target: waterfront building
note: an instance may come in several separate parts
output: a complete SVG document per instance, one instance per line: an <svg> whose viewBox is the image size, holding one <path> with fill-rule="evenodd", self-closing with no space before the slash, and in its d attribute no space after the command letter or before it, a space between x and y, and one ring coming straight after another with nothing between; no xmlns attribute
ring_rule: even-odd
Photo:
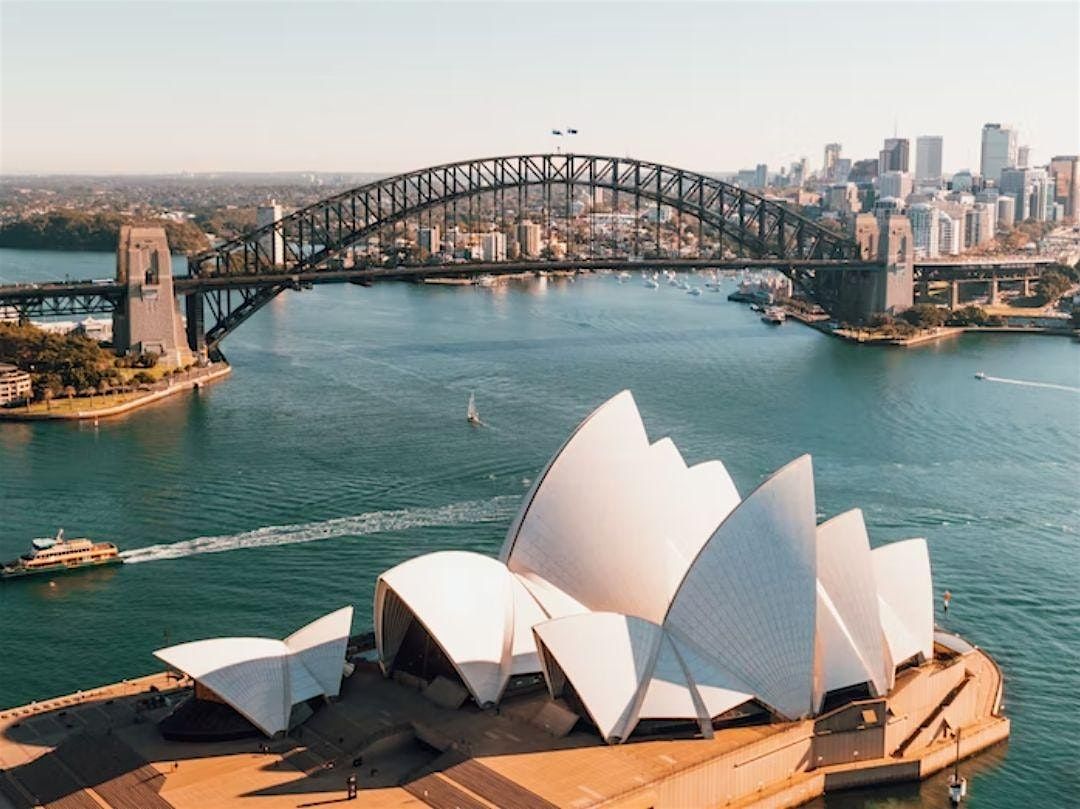
<svg viewBox="0 0 1080 809"><path fill-rule="evenodd" d="M492 231L481 235L481 257L483 261L488 262L506 261L506 235L499 231Z"/></svg>
<svg viewBox="0 0 1080 809"><path fill-rule="evenodd" d="M1080 156L1074 155L1060 155L1052 158L1049 165L1049 169L1053 180L1055 189L1054 193L1055 201L1061 203L1064 207L1064 213L1066 220L1074 222L1080 221L1080 164Z"/></svg>
<svg viewBox="0 0 1080 809"><path fill-rule="evenodd" d="M912 192L913 188L912 178L909 173L901 171L887 171L879 176L879 189L882 197L894 197L905 201Z"/></svg>
<svg viewBox="0 0 1080 809"><path fill-rule="evenodd" d="M32 382L29 373L10 363L0 363L0 406L16 402L24 401L32 395Z"/></svg>
<svg viewBox="0 0 1080 809"><path fill-rule="evenodd" d="M259 242L264 252L260 257L260 261L273 265L281 265L285 262L284 237L280 226L275 228L268 234L261 238ZM282 206L274 200L270 200L266 205L258 206L256 213L256 228L270 227L282 219Z"/></svg>
<svg viewBox="0 0 1080 809"><path fill-rule="evenodd" d="M885 138L883 149L879 152L878 165L878 176L891 171L905 172L909 171L909 140L905 138L894 138Z"/></svg>
<svg viewBox="0 0 1080 809"><path fill-rule="evenodd" d="M517 234L521 255L525 257L539 257L541 250L541 226L530 221L526 221L519 224L517 228Z"/></svg>
<svg viewBox="0 0 1080 809"><path fill-rule="evenodd" d="M189 676L195 682L194 701L226 703L268 737L293 727L303 714L295 715L294 709L311 699L336 697L340 691L347 643L352 621L353 607L347 606L314 621L282 640L246 637L225 637L189 642L157 650L154 655L174 670Z"/></svg>
<svg viewBox="0 0 1080 809"><path fill-rule="evenodd" d="M928 203L923 202L911 205L906 212L911 224L915 256L921 258L936 258L939 254L940 225L939 224L940 212Z"/></svg>
<svg viewBox="0 0 1080 809"><path fill-rule="evenodd" d="M434 225L430 227L419 227L417 240L421 258L427 258L433 255L440 253L442 248L441 239L440 226Z"/></svg>
<svg viewBox="0 0 1080 809"><path fill-rule="evenodd" d="M982 130L980 171L983 178L987 181L1000 182L1004 169L1017 166L1017 142L1016 133L1013 129L1005 127L998 123L986 123Z"/></svg>
<svg viewBox="0 0 1080 809"><path fill-rule="evenodd" d="M916 168L915 177L918 182L930 184L940 184L942 177L942 166L943 138L939 136L919 136L916 142Z"/></svg>
<svg viewBox="0 0 1080 809"><path fill-rule="evenodd" d="M656 720L695 725L710 738L717 723L761 713L791 719L815 715L834 698L887 694L899 669L933 657L933 607L928 553L923 539L892 543L871 551L861 513L855 509L817 526L812 466L808 455L790 462L742 500L721 461L688 467L670 438L650 443L631 394L625 390L590 415L546 467L510 528L498 560L474 552L444 551L413 558L380 575L374 596L375 639L384 675L400 672L424 679L451 676L480 707L499 704L512 678L541 673L552 698L567 697L612 745L627 740L641 722Z"/></svg>

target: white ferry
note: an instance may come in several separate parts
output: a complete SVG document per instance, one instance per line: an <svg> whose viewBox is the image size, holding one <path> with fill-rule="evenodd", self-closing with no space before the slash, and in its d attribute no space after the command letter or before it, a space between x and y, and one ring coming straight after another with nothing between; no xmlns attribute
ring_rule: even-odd
<svg viewBox="0 0 1080 809"><path fill-rule="evenodd" d="M31 540L31 550L17 559L0 564L0 579L4 579L51 572L64 572L81 568L123 563L117 548L113 543L103 542L95 542L87 538L64 539L62 528L54 538L40 538Z"/></svg>

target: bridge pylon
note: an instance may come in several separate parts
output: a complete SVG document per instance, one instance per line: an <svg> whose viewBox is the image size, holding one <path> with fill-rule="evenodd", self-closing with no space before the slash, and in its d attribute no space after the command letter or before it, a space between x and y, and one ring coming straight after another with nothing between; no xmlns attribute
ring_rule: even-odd
<svg viewBox="0 0 1080 809"><path fill-rule="evenodd" d="M174 292L170 253L164 228L121 225L117 254L117 282L127 287L126 303L114 314L114 346L118 354L141 353L155 353L165 367L182 367L191 363L194 357L182 330L182 322Z"/></svg>

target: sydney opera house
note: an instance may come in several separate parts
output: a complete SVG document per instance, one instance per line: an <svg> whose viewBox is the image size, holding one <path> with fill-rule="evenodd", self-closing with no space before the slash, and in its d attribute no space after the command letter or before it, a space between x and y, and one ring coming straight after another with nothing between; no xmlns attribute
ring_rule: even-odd
<svg viewBox="0 0 1080 809"><path fill-rule="evenodd" d="M688 465L670 438L651 442L631 393L624 391L601 406L580 425L537 477L496 556L447 550L411 558L379 575L374 594L372 634L351 637L352 607L328 614L285 639L221 638L181 644L154 653L172 670L178 697L160 722L161 734L174 743L259 737L324 759L319 766L301 767L309 794L335 765L360 774L392 738L401 743L369 771L384 789L366 793L371 806L407 794L428 806L794 806L826 791L924 777L1008 736L1000 671L984 652L935 626L930 558L925 540L909 539L872 547L858 508L818 522L811 458L799 456L743 496L720 460Z"/></svg>

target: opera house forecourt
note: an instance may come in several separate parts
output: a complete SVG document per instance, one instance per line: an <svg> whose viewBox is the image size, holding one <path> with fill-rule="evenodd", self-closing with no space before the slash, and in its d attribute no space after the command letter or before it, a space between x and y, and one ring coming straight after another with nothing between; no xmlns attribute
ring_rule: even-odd
<svg viewBox="0 0 1080 809"><path fill-rule="evenodd" d="M992 659L968 641L935 627L930 557L925 540L909 539L872 548L860 510L850 510L818 524L811 458L796 457L743 498L720 460L688 466L670 438L650 442L632 396L624 390L584 420L537 477L496 558L465 551L443 551L412 558L378 576L373 605L374 633L350 637L352 607L328 614L284 639L221 638L181 644L154 652L171 673L86 694L76 704L109 704L109 742L80 726L54 737L33 730L62 705L38 704L0 714L5 760L16 742L26 759L8 771L4 792L30 806L45 804L49 767L72 774L68 792L115 793L128 784L143 806L228 806L240 798L273 808L340 798L350 777L365 806L565 807L797 806L825 792L926 777L1008 737L1001 674ZM78 779L95 754L127 762L109 781Z"/></svg>

